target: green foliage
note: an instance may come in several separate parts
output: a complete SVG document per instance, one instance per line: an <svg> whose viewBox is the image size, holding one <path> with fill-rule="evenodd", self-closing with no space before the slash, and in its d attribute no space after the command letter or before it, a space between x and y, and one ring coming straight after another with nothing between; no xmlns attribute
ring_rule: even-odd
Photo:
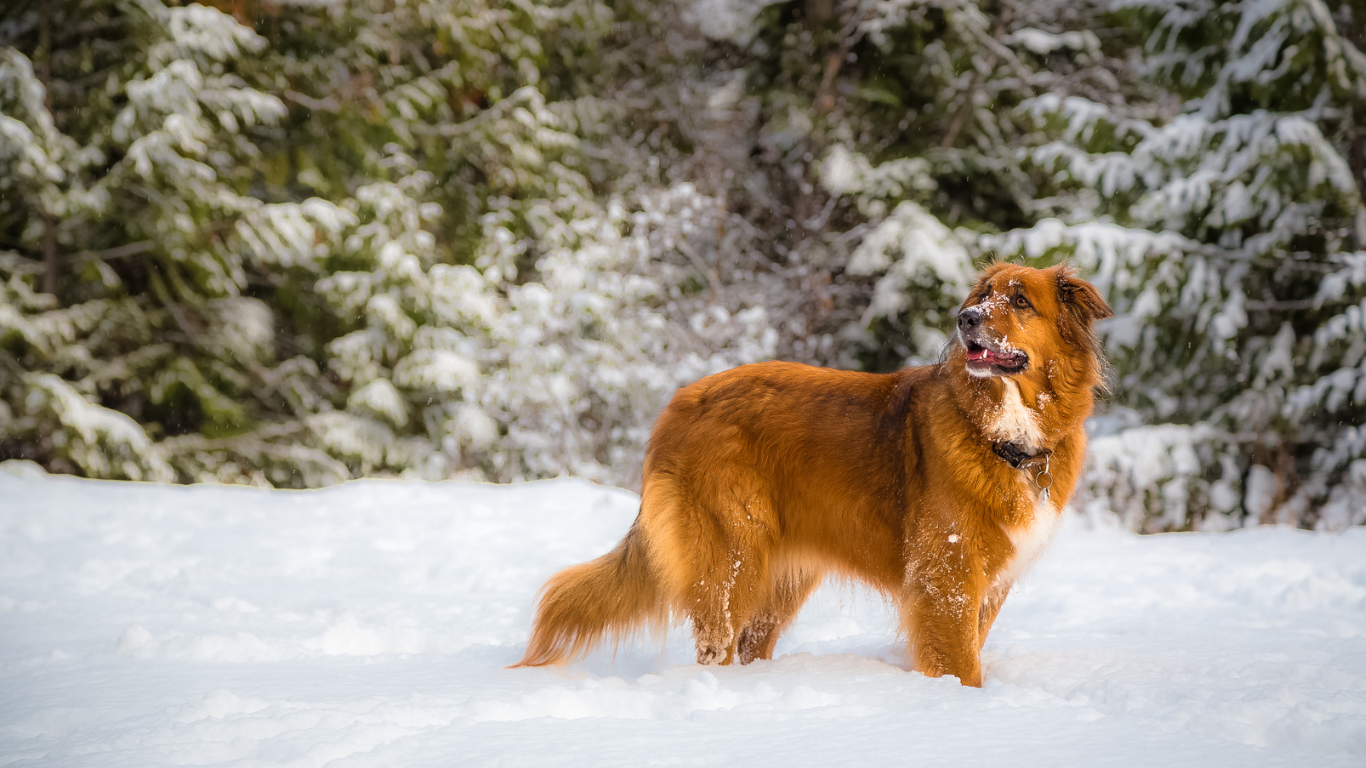
<svg viewBox="0 0 1366 768"><path fill-rule="evenodd" d="M1105 291L1118 316L1101 329L1118 379L1112 404L1125 419L1102 421L1120 429L1113 442L1097 441L1086 493L1097 508L1116 509L1136 528L1159 529L1279 520L1333 527L1364 521L1353 478L1361 475L1355 425L1366 416L1360 345L1343 344L1363 296L1356 276L1366 227L1361 195L1366 143L1366 61L1321 2L1215 4L1126 0L1111 8L1098 8L1071 31L1053 20L1045 31L1019 23L999 42L1020 52L1017 66L1004 52L976 57L990 68L976 82L987 91L1012 90L1015 99L997 97L969 129L979 133L980 168L1001 168L994 184L1012 191L1032 222L979 234L960 227L955 236L969 252L1044 264L1068 258ZM941 305L934 284L910 282L897 271L924 261L931 249L898 233L906 256L889 266L878 287L895 289L881 314L910 321L926 307ZM1123 25L1144 45L1132 64L1102 58L1093 30L1106 23ZM1078 87L1090 67L1094 80L1136 85L1105 93ZM1172 88L1184 103L1155 88ZM873 234L893 227L891 216Z"/></svg>
<svg viewBox="0 0 1366 768"><path fill-rule="evenodd" d="M819 20L804 16L822 3L462 0L164 3L153 0L27 0L0 13L0 455L32 458L55 470L107 477L315 486L365 474L510 479L570 473L632 485L651 419L676 387L715 370L771 356L880 370L937 358L975 268L993 257L1044 265L1068 258L1105 291L1118 316L1102 328L1117 386L1098 430L1081 504L1149 530L1281 520L1330 527L1363 522L1366 494L1366 273L1365 258L1366 80L1361 3L1170 0L975 2L968 0L848 0Z"/></svg>

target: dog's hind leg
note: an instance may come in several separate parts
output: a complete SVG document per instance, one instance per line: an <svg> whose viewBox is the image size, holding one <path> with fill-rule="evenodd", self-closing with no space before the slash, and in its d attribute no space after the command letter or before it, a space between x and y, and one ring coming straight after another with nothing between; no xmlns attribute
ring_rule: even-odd
<svg viewBox="0 0 1366 768"><path fill-rule="evenodd" d="M767 600L770 592L770 562L775 541L771 497L758 483L735 483L707 515L715 536L701 536L683 546L693 546L695 567L683 589L682 606L692 618L698 664L731 664L736 654L736 643L745 624Z"/></svg>
<svg viewBox="0 0 1366 768"><path fill-rule="evenodd" d="M648 465L643 485L641 518L673 613L688 616L692 620L698 664L730 664L734 659L736 642L746 622L769 596L769 567L779 530L771 489L741 448L722 439L712 452L736 455L737 460L709 459L706 472L679 472L670 470L666 464Z"/></svg>
<svg viewBox="0 0 1366 768"><path fill-rule="evenodd" d="M743 629L737 642L740 664L746 664L759 659L771 659L777 639L795 617L808 597L821 582L822 574L816 571L793 569L788 571L774 574L768 595Z"/></svg>
<svg viewBox="0 0 1366 768"><path fill-rule="evenodd" d="M769 553L764 543L734 542L724 559L699 577L689 596L698 664L731 664L735 657L737 641L746 622L764 600L767 589Z"/></svg>

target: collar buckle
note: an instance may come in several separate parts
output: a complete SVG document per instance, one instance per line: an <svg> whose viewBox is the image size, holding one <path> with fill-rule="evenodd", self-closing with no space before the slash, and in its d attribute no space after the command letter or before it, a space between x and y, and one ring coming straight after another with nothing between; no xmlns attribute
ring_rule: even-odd
<svg viewBox="0 0 1366 768"><path fill-rule="evenodd" d="M1026 452L1016 443L993 443L992 450L1000 458L1013 467L1031 473L1035 486L1040 490L1040 503L1048 504L1054 479L1050 471L1051 449L1044 449L1033 455Z"/></svg>
<svg viewBox="0 0 1366 768"><path fill-rule="evenodd" d="M1004 442L992 443L992 449L995 454L1013 468L1029 470L1037 467L1043 471L1035 473L1041 475L1046 474L1051 454L1051 449L1044 449L1034 454L1027 453L1021 446L1015 443Z"/></svg>

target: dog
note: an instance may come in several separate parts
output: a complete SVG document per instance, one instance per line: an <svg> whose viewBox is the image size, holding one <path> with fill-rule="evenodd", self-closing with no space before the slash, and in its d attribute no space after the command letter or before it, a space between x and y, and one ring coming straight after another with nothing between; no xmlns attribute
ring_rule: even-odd
<svg viewBox="0 0 1366 768"><path fill-rule="evenodd" d="M958 311L956 334L938 363L880 375L777 362L750 364L701 379L677 392L656 422L644 461L640 512L613 552L555 574L542 589L528 646L518 666L558 664L577 658L605 639L618 640L641 628L665 628L671 615L690 618L699 664L771 659L777 639L815 588L830 574L864 581L897 603L912 668L928 676L954 675L964 685L981 687L980 650L1013 583L1035 561L1049 541L1082 468L1086 439L1083 426L1107 371L1093 323L1113 314L1100 293L1065 265L1042 269L999 263L986 268Z"/></svg>

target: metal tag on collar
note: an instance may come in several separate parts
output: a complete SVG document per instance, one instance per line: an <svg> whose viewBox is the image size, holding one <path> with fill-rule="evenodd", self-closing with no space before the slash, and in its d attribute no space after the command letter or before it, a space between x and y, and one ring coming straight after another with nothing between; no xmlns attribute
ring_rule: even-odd
<svg viewBox="0 0 1366 768"><path fill-rule="evenodd" d="M1042 504L1047 504L1050 498L1050 490L1053 483L1054 479L1050 472L1051 457L1045 457L1045 461L1043 469L1035 476L1035 482L1041 493L1040 500ZM1045 478L1047 478L1047 484L1045 484Z"/></svg>

